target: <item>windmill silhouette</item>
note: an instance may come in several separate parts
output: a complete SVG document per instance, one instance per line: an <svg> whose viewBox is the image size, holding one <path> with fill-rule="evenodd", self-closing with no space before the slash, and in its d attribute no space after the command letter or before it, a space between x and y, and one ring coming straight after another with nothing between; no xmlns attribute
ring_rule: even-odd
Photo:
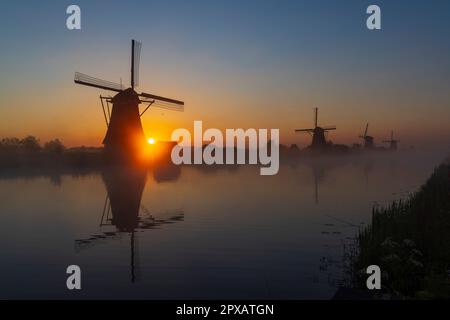
<svg viewBox="0 0 450 320"><path fill-rule="evenodd" d="M384 140L383 143L389 143L389 149L392 150L396 150L397 148L397 143L400 141L394 139L394 134L392 129L391 134L390 140Z"/></svg>
<svg viewBox="0 0 450 320"><path fill-rule="evenodd" d="M78 72L75 73L74 82L78 84L97 88L105 90L117 92L116 96L100 96L104 116L107 127L107 131L103 143L107 152L114 155L135 155L146 143L146 139L140 119L150 106L177 111L184 111L184 102L177 100L143 92L138 93L134 90L139 84L139 73L140 53L142 44L138 41L132 40L131 49L131 87L126 89L120 84L95 78ZM139 109L139 104L147 104L147 106L141 113ZM112 104L112 110L110 110L110 104Z"/></svg>
<svg viewBox="0 0 450 320"><path fill-rule="evenodd" d="M364 134L359 136L361 138L364 140L364 148L370 149L374 147L374 139L373 137L368 135L368 129L369 123L367 123L366 126Z"/></svg>
<svg viewBox="0 0 450 320"><path fill-rule="evenodd" d="M327 146L327 144L325 136L325 132L327 132L331 130L336 130L336 126L319 127L318 124L318 108L314 108L314 115L315 113L314 122L314 128L304 129L296 129L295 132L306 132L310 134L312 134L312 139L311 148L315 149L319 149L323 148Z"/></svg>

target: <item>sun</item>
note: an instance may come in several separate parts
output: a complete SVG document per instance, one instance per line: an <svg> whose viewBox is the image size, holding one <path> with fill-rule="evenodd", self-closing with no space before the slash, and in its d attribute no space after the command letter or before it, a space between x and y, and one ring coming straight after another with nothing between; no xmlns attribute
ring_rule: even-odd
<svg viewBox="0 0 450 320"><path fill-rule="evenodd" d="M156 142L154 138L149 138L147 141L148 143L152 145L156 143L154 142Z"/></svg>

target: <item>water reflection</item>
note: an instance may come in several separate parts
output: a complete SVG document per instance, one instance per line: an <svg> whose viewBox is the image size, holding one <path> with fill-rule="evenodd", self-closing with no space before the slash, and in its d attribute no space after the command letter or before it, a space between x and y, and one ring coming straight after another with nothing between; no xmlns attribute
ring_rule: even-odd
<svg viewBox="0 0 450 320"><path fill-rule="evenodd" d="M139 219L139 212L143 189L144 189L146 182L146 170L127 167L114 167L103 170L101 175L107 190L108 198L108 214L111 210L111 215L110 222L117 228L119 232L132 232L138 227Z"/></svg>
<svg viewBox="0 0 450 320"><path fill-rule="evenodd" d="M182 209L174 211L168 211L160 213L153 213L141 203L142 196L147 180L147 169L127 166L114 166L103 169L101 174L107 193L104 203L99 226L101 234L91 234L88 238L75 240L75 251L79 252L100 242L121 238L123 233L129 234L130 239L130 277L133 284L136 280L136 261L138 253L136 249L137 233L143 230L159 228L166 224L170 224L184 220L184 213ZM153 173L155 182L175 181L180 175L180 167L169 164L165 164L154 168ZM110 227L115 227L114 231L109 230Z"/></svg>

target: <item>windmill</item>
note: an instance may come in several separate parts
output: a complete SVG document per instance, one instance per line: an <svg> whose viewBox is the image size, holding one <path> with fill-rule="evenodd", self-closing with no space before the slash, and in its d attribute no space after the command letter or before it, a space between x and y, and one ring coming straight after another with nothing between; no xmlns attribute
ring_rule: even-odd
<svg viewBox="0 0 450 320"><path fill-rule="evenodd" d="M361 138L364 140L364 148L370 149L374 147L374 139L373 137L368 135L368 129L369 123L367 123L366 126L364 134L359 136Z"/></svg>
<svg viewBox="0 0 450 320"><path fill-rule="evenodd" d="M306 129L296 129L295 132L306 132L310 134L312 134L312 139L311 148L316 149L318 149L323 148L327 146L327 144L325 136L325 132L327 132L331 130L336 130L336 126L319 127L318 124L318 108L314 108L314 115L315 113L314 122L314 128Z"/></svg>
<svg viewBox="0 0 450 320"><path fill-rule="evenodd" d="M383 143L389 143L389 149L392 150L396 150L397 148L397 143L400 141L394 139L394 134L392 130L391 132L391 136L390 140L384 140Z"/></svg>
<svg viewBox="0 0 450 320"><path fill-rule="evenodd" d="M147 143L140 119L150 106L177 111L184 111L184 102L177 100L143 92L138 93L134 90L139 84L139 73L140 53L142 44L136 40L132 40L131 45L131 88L126 88L121 84L103 80L96 78L77 72L75 74L74 82L78 84L97 88L110 91L117 92L113 97L107 96L100 96L105 121L107 126L107 131L103 143L107 152L114 155L134 155ZM146 108L140 113L139 104L147 104ZM109 108L111 103L112 109Z"/></svg>

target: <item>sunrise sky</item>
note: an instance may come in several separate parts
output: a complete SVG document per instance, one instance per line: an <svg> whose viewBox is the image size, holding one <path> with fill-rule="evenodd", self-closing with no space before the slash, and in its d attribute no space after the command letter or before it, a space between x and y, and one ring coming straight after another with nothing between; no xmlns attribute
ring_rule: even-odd
<svg viewBox="0 0 450 320"><path fill-rule="evenodd" d="M107 80L129 84L130 54L130 39L143 41L140 70L140 90L185 101L185 113L156 109L149 111L142 117L146 136L160 140L169 139L171 131L181 127L192 129L194 120L203 120L204 127L229 128L280 128L281 143L305 145L311 140L308 136L293 133L295 128L311 127L313 123L313 107L319 107L319 124L338 126L329 136L333 142L350 144L358 141L366 122L370 122L369 132L379 142L389 136L391 128L404 145L450 143L450 1L365 1L361 0L333 1L243 1L70 1L28 1L3 2L0 11L0 137L34 135L43 141L59 137L67 146L85 145L100 146L106 130L98 96L107 92L73 84L74 71L78 71ZM65 28L66 6L77 3L82 9L82 31L70 31ZM369 31L366 27L366 7L371 4L379 4L382 10L382 31Z"/></svg>

